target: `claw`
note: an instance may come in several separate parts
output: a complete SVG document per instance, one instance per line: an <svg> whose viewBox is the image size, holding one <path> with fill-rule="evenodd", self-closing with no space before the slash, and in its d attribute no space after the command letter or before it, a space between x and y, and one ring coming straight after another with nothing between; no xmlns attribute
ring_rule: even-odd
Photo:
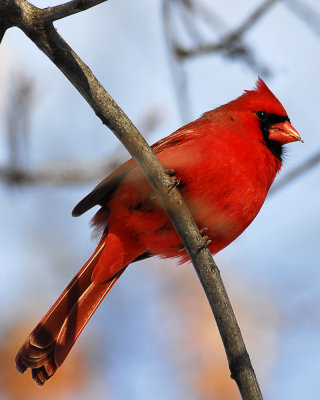
<svg viewBox="0 0 320 400"><path fill-rule="evenodd" d="M212 240L207 236L203 236L202 238L202 242L199 246L197 250L197 254L198 253L205 248L209 246L212 242ZM177 249L180 253L181 252L186 250L182 243L177 247ZM209 230L208 229L207 227L203 228L204 229L199 230L200 234L202 235Z"/></svg>
<svg viewBox="0 0 320 400"><path fill-rule="evenodd" d="M203 236L202 241L202 242L199 246L197 250L197 254L198 253L205 248L209 246L212 242L212 240L207 236Z"/></svg>
<svg viewBox="0 0 320 400"><path fill-rule="evenodd" d="M164 172L169 176L171 177L174 176L175 172L174 169L166 169Z"/></svg>
<svg viewBox="0 0 320 400"><path fill-rule="evenodd" d="M172 178L172 182L168 189L169 193L173 188L178 186L179 185L181 181L175 176L175 172L174 169L166 169L165 172L168 176Z"/></svg>
<svg viewBox="0 0 320 400"><path fill-rule="evenodd" d="M174 177L175 171L172 169L168 169L164 171L170 178L171 176L171 183L168 189L168 193L170 193L172 189L178 186L181 182L175 175ZM152 201L156 199L158 197L155 195L156 194L152 192L149 196L150 200Z"/></svg>
<svg viewBox="0 0 320 400"><path fill-rule="evenodd" d="M209 246L212 242L212 240L206 235L202 237L202 242L199 246L197 251L198 253L205 248ZM209 228L205 227L200 230L199 231L201 235L202 235L208 231L208 229Z"/></svg>
<svg viewBox="0 0 320 400"><path fill-rule="evenodd" d="M169 192L170 194L170 192L173 188L178 186L180 184L180 180L176 177L174 177L173 176L172 181L171 185L170 185L168 190Z"/></svg>

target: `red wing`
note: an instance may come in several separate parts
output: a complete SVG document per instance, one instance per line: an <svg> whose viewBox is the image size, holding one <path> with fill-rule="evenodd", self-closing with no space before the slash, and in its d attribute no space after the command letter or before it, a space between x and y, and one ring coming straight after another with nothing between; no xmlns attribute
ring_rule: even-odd
<svg viewBox="0 0 320 400"><path fill-rule="evenodd" d="M96 205L100 205L107 204L113 194L117 189L120 183L130 170L136 167L136 162L132 159L123 164L103 180L85 197L76 205L72 212L72 216L79 216L81 215ZM185 143L195 138L197 134L194 128L202 123L197 120L186 125L165 138L160 140L151 146L152 149L156 154L168 149L173 146L179 146L179 144Z"/></svg>
<svg viewBox="0 0 320 400"><path fill-rule="evenodd" d="M124 177L130 170L136 166L136 165L133 159L131 159L123 164L112 173L105 178L85 197L75 206L72 212L72 216L79 216L81 215L96 205L106 204L116 190Z"/></svg>
<svg viewBox="0 0 320 400"><path fill-rule="evenodd" d="M188 124L166 137L153 144L151 147L156 154L161 152L171 147L175 146L179 146L179 144L185 143L196 138L197 134L194 128L196 127L198 120Z"/></svg>

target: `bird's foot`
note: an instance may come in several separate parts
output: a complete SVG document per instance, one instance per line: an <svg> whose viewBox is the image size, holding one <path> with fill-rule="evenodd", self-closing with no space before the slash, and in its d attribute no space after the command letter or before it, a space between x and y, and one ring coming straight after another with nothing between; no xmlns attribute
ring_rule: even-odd
<svg viewBox="0 0 320 400"><path fill-rule="evenodd" d="M167 175L171 177L175 175L175 173L174 169L165 169L165 171L164 171Z"/></svg>
<svg viewBox="0 0 320 400"><path fill-rule="evenodd" d="M212 242L212 241L208 236L204 236L202 235L208 231L208 228L204 227L206 228L204 228L200 230L199 231L202 236L202 239L200 245L198 246L197 253L198 253L203 249L206 247L208 247ZM183 244L181 243L177 248L179 252L185 251L186 250Z"/></svg>
<svg viewBox="0 0 320 400"><path fill-rule="evenodd" d="M202 236L202 239L200 244L197 250L197 254L198 253L205 248L209 246L212 242L212 241L209 237L205 235L204 236L202 235L208 231L208 228L206 227L204 228L203 228L199 231Z"/></svg>
<svg viewBox="0 0 320 400"><path fill-rule="evenodd" d="M182 182L175 176L175 172L174 169L166 169L165 172L171 179L172 181L170 185L168 190L170 194L170 192L171 190L179 185Z"/></svg>

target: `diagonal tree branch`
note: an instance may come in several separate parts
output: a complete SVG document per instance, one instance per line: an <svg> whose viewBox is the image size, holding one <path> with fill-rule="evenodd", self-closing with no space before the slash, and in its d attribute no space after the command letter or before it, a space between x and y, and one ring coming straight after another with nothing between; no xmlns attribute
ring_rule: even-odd
<svg viewBox="0 0 320 400"><path fill-rule="evenodd" d="M35 7L25 0L4 0L0 5L0 20L7 13L12 12L9 18L11 24L17 26L52 60L83 96L103 123L109 127L124 145L142 169L157 195L180 236L189 254L209 301L219 329L226 351L232 378L236 381L243 399L248 400L259 400L263 398L235 317L218 269L207 248L199 249L203 244L202 237L193 219L185 205L177 189L169 190L172 186L172 182L170 178L165 172L158 159L133 124L105 90L88 67L67 44L48 21L48 12Z"/></svg>

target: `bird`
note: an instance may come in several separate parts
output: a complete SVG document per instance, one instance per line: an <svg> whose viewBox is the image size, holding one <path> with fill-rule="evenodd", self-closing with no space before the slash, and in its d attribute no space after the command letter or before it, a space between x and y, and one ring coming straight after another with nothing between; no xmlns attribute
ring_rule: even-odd
<svg viewBox="0 0 320 400"><path fill-rule="evenodd" d="M201 233L206 231L207 245L210 251L214 255L231 243L250 225L263 205L271 185L282 166L285 144L302 140L298 132L292 125L285 109L262 79L259 77L253 90L246 90L236 99L205 113L199 118L189 123L152 145L152 149L166 170L174 174L175 182ZM134 262L156 256L164 258L177 258L181 264L188 261L189 257L178 235L147 180L134 160L130 159L103 180L73 208L72 216L79 216L96 205L100 206L92 221L94 228L102 235L97 247L89 259L75 276L54 304L27 338L18 352L15 360L17 370L22 373L30 367L34 381L40 386L50 379L62 364L82 331L102 301L129 265Z"/></svg>

